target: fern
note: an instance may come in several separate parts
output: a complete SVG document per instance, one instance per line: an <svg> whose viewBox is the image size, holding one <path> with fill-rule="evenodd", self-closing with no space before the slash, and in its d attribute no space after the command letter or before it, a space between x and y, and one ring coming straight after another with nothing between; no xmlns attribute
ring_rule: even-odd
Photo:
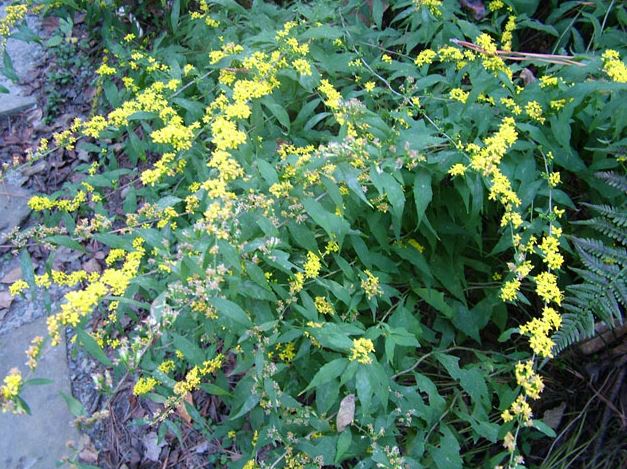
<svg viewBox="0 0 627 469"><path fill-rule="evenodd" d="M603 236L596 238L573 238L573 243L584 269L575 268L571 269L581 278L581 283L567 287L568 295L564 303L564 308L567 312L563 315L562 327L553 337L555 344L554 353L559 353L572 344L591 337L595 334L595 318L602 319L610 328L623 323L625 307L627 309L627 286L625 281L627 276L627 214L624 201L621 206L583 204L598 215L588 220L573 223L588 226ZM596 175L610 186L627 194L627 178L612 172L603 172Z"/></svg>

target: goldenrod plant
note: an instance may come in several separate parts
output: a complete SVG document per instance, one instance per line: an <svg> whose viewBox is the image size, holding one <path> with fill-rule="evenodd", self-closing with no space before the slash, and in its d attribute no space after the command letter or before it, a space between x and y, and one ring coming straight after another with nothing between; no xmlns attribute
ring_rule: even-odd
<svg viewBox="0 0 627 469"><path fill-rule="evenodd" d="M48 317L50 345L57 346L65 329L77 331L77 341L120 378L131 379L134 395L159 403L159 411L150 422L161 439L185 423L175 409L183 405L204 437L243 456L237 462L217 453L210 462L231 467L524 467L528 440L554 433L535 413L545 387L542 365L555 357L553 335L560 330L565 287L577 277L567 266L578 258L568 239L581 228L568 222L580 199L602 203L608 195L593 175L601 169L623 173L626 81L624 15L613 2L570 2L543 23L532 15L539 2L490 1L480 22L453 0L270 2L201 1L109 2L59 0L34 2L45 14L72 15L82 11L103 45L96 81L102 92L92 117L77 119L18 163L27 164L57 150L81 148L91 160L77 168L85 177L57 193L32 196L28 205L42 216L37 241L80 251L97 244L108 253L102 273L38 270L11 287L12 294L59 285L71 287L60 309ZM21 373L15 369L5 379L1 396L4 410L20 410ZM221 418L214 422L194 407L194 399L205 392L220 401ZM527 39L536 30L560 47L541 50ZM589 17L604 26L584 37Z"/></svg>

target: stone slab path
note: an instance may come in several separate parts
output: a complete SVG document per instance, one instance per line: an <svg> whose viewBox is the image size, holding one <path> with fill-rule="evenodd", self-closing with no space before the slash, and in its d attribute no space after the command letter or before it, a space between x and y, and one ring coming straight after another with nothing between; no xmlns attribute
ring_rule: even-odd
<svg viewBox="0 0 627 469"><path fill-rule="evenodd" d="M71 424L73 419L60 392L70 395L70 387L65 345L61 344L42 355L36 373L37 377L53 380L52 384L26 387L23 397L30 406L32 415L24 415L0 414L0 466L4 469L50 469L56 467L56 462L62 458L71 456L71 451L67 446L68 441L78 442L78 434ZM26 357L24 352L28 347L32 338L38 335L45 336L47 332L45 318L40 319L0 335L0 376L5 376L11 367L18 366L24 371Z"/></svg>
<svg viewBox="0 0 627 469"><path fill-rule="evenodd" d="M70 380L65 343L55 348L46 350L33 377L53 379L53 384L26 387L23 396L30 407L32 415L0 414L0 469L51 469L57 467L57 461L73 454L66 444L70 441L78 442L79 434L72 425L73 419L60 392L70 395ZM0 258L0 382L11 368L18 367L25 376L27 372L25 351L35 336L47 336L45 302L52 302L54 311L57 307L61 292L51 292L53 298L11 298L8 292L10 282L22 277L18 261L8 254ZM27 222L30 211L26 204L30 193L20 187L26 178L8 177L0 186L0 242L10 230ZM13 60L14 67L22 83L28 83L29 74L42 59L41 46L10 39L7 44L7 51ZM4 119L10 114L23 111L36 104L19 83L14 83L0 75L0 84L9 89L9 94L0 94L0 118ZM37 18L28 17L29 28L36 31L40 28ZM5 6L11 2L0 0L0 19L5 13Z"/></svg>

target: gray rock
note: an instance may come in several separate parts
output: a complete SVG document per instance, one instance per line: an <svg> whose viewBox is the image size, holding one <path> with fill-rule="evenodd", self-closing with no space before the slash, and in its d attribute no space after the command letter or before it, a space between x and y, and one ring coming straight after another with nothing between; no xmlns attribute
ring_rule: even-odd
<svg viewBox="0 0 627 469"><path fill-rule="evenodd" d="M8 116L22 112L34 107L37 103L36 99L31 96L20 96L9 94L0 94L0 117Z"/></svg>
<svg viewBox="0 0 627 469"><path fill-rule="evenodd" d="M71 450L67 448L67 441L78 442L78 433L72 425L73 418L59 392L70 393L70 386L66 355L66 348L64 344L45 352L34 375L38 378L47 378L53 380L53 384L27 386L23 392L23 397L30 406L32 415L14 415L7 413L0 415L0 467L7 469L48 469L56 467L56 461L62 458L71 456ZM24 364L25 360L24 352L28 347L32 338L38 335L45 337L47 333L45 317L0 336L0 377L4 377L11 368L19 367L25 375L27 368Z"/></svg>
<svg viewBox="0 0 627 469"><path fill-rule="evenodd" d="M7 182L0 182L0 244L3 243L8 232L17 227L28 217L31 211L27 204L31 194L28 190L14 185Z"/></svg>

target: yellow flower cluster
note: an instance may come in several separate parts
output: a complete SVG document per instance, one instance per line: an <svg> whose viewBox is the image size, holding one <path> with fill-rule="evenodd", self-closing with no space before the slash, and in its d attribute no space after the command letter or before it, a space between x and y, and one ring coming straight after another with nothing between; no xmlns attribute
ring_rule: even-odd
<svg viewBox="0 0 627 469"><path fill-rule="evenodd" d="M0 47L3 47L6 42L6 38L10 33L12 28L18 23L24 19L28 11L28 5L8 5L5 9L5 15L0 21Z"/></svg>
<svg viewBox="0 0 627 469"><path fill-rule="evenodd" d="M540 104L537 101L533 100L528 102L525 106L525 110L527 114L531 119L536 121L540 123L540 124L544 124L546 119L543 116L543 110Z"/></svg>
<svg viewBox="0 0 627 469"><path fill-rule="evenodd" d="M174 387L175 394L182 396L197 389L200 384L203 377L218 370L222 365L224 357L222 354L219 354L211 360L206 360L201 366L195 366L187 372L185 380L177 382Z"/></svg>
<svg viewBox="0 0 627 469"><path fill-rule="evenodd" d="M148 185L152 186L159 182L164 176L173 176L181 172L184 168L186 164L185 160L179 160L176 165L172 165L177 154L170 152L163 154L161 159L157 161L152 169L144 170L140 176L141 181L144 185ZM189 141L191 147L191 140L190 142Z"/></svg>
<svg viewBox="0 0 627 469"><path fill-rule="evenodd" d="M484 33L476 38L476 44L483 49L482 56L482 62L485 69L491 72L496 76L498 76L499 72L503 72L511 82L512 76L512 72L502 59L497 54L497 49L491 37L488 34Z"/></svg>
<svg viewBox="0 0 627 469"><path fill-rule="evenodd" d="M65 296L65 302L58 313L48 317L48 328L53 347L60 343L60 326L69 326L76 327L82 318L91 312L106 295L111 294L118 296L122 296L136 274L144 252L141 238L137 238L134 243L135 250L127 254L124 264L120 269L107 269L98 277L94 276L87 287L82 290L68 292Z"/></svg>
<svg viewBox="0 0 627 469"><path fill-rule="evenodd" d="M372 359L369 353L373 353L375 351L373 342L369 339L365 338L361 338L357 339L352 339L353 344L352 346L350 360L352 361L356 361L362 364L368 364L372 363Z"/></svg>
<svg viewBox="0 0 627 469"><path fill-rule="evenodd" d="M285 363L290 363L294 359L296 354L295 345L293 342L288 342L281 347L281 343L276 345L275 349L278 353L278 357Z"/></svg>
<svg viewBox="0 0 627 469"><path fill-rule="evenodd" d="M29 347L26 351L27 359L26 365L32 370L36 368L38 360L42 350L44 339L42 336L37 336L33 338Z"/></svg>
<svg viewBox="0 0 627 469"><path fill-rule="evenodd" d="M341 95L333 86L327 79L323 79L318 89L323 93L326 99L324 101L327 106L332 109L335 110L339 108L341 100Z"/></svg>
<svg viewBox="0 0 627 469"><path fill-rule="evenodd" d="M200 123L196 122L193 123L189 126L185 126L181 117L177 115L173 115L166 126L151 133L152 140L156 143L170 145L177 151L186 150L191 148L194 137L194 131L200 127Z"/></svg>
<svg viewBox="0 0 627 469"><path fill-rule="evenodd" d="M295 273L293 279L290 281L289 285L290 289L290 294L293 295L299 292L303 289L304 285L304 277L303 273L299 272Z"/></svg>
<svg viewBox="0 0 627 469"><path fill-rule="evenodd" d="M309 251L307 255L307 259L303 267L305 271L305 278L312 278L310 279L316 278L319 274L321 267L320 258L313 252Z"/></svg>
<svg viewBox="0 0 627 469"><path fill-rule="evenodd" d="M541 377L535 372L533 359L525 362L518 362L515 367L515 376L518 385L522 387L525 394L532 399L538 399L544 388L544 384Z"/></svg>
<svg viewBox="0 0 627 469"><path fill-rule="evenodd" d="M157 384L157 380L152 377L141 377L135 384L133 388L133 394L136 396L140 396L152 391Z"/></svg>
<svg viewBox="0 0 627 469"><path fill-rule="evenodd" d="M87 201L87 195L85 191L79 190L76 194L73 199L68 199L54 200L44 196L34 196L29 199L28 205L32 210L37 211L50 210L55 209L67 212L76 212L81 206L81 205Z"/></svg>
<svg viewBox="0 0 627 469"><path fill-rule="evenodd" d="M419 9L423 7L429 10L433 16L438 17L442 15L441 7L442 5L442 0L412 0L416 8Z"/></svg>
<svg viewBox="0 0 627 469"><path fill-rule="evenodd" d="M504 30L503 34L501 38L502 49L506 51L511 51L513 35L513 31L515 30L516 26L516 18L514 15L510 15L506 24Z"/></svg>
<svg viewBox="0 0 627 469"><path fill-rule="evenodd" d="M563 295L557 285L557 279L555 275L549 272L543 272L536 276L535 280L536 282L536 293L547 303L554 302L560 306Z"/></svg>
<svg viewBox="0 0 627 469"><path fill-rule="evenodd" d="M526 400L525 396L519 395L508 410L506 410L500 415L504 422L512 421L516 417L521 417L525 425L531 426L532 422L532 411L530 406Z"/></svg>
<svg viewBox="0 0 627 469"><path fill-rule="evenodd" d="M16 367L10 370L8 375L4 378L2 387L0 385L0 404L2 412L15 411L14 400L18 397L23 384L23 379L21 373Z"/></svg>
<svg viewBox="0 0 627 469"><path fill-rule="evenodd" d="M334 314L334 309L330 302L326 298L321 296L317 296L314 301L317 312L321 314L328 314L330 315Z"/></svg>
<svg viewBox="0 0 627 469"><path fill-rule="evenodd" d="M116 74L117 70L113 67L109 66L107 63L103 63L96 71L96 73L100 76L111 76Z"/></svg>
<svg viewBox="0 0 627 469"><path fill-rule="evenodd" d="M627 66L620 60L620 56L618 52L609 48L602 55L603 65L603 69L605 72L613 81L621 83L627 83Z"/></svg>
<svg viewBox="0 0 627 469"><path fill-rule="evenodd" d="M500 298L504 301L514 301L516 298L521 285L521 282L517 279L513 279L504 283L501 289Z"/></svg>
<svg viewBox="0 0 627 469"><path fill-rule="evenodd" d="M462 103L466 103L469 95L469 93L462 90L463 89L457 88L455 88L451 90L449 95L451 99L456 100Z"/></svg>
<svg viewBox="0 0 627 469"><path fill-rule="evenodd" d="M564 260L563 256L559 252L559 238L561 235L561 229L554 227L550 235L544 236L542 242L539 247L542 252L543 260L551 270L556 270L562 267Z"/></svg>
<svg viewBox="0 0 627 469"><path fill-rule="evenodd" d="M521 325L519 329L521 334L530 334L530 348L538 355L545 358L552 358L552 348L554 343L549 336L550 332L558 329L561 324L561 317L557 311L549 306L545 306L543 310L543 314L541 318L534 318L525 324Z"/></svg>
<svg viewBox="0 0 627 469"><path fill-rule="evenodd" d="M369 300L376 296L381 295L383 292L380 286L379 278L377 277L368 270L365 270L364 273L367 277L361 281L361 288L365 291L366 295Z"/></svg>
<svg viewBox="0 0 627 469"><path fill-rule="evenodd" d="M13 283L9 288L9 293L14 297L18 295L23 291L29 288L29 286L27 282L21 279L14 282Z"/></svg>
<svg viewBox="0 0 627 469"><path fill-rule="evenodd" d="M432 63L437 54L433 50L429 49L425 49L419 53L415 60L415 64L420 67L421 66L427 64L427 65Z"/></svg>

